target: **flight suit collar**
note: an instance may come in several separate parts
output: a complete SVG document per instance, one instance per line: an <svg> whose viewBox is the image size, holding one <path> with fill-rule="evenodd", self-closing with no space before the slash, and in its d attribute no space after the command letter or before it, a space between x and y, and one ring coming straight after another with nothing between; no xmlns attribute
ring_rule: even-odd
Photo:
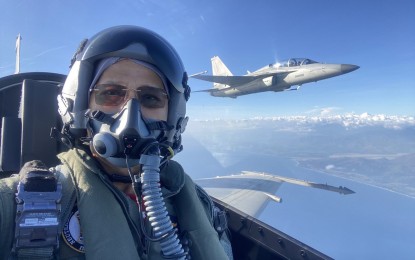
<svg viewBox="0 0 415 260"><path fill-rule="evenodd" d="M180 164L175 161L171 160L163 165L160 172L161 188L163 197L167 198L173 196L179 192L185 183L185 174L183 169ZM92 157L89 153L81 149L73 149L77 156L78 162L92 172L105 179L109 181L109 177L102 169L99 165L98 161Z"/></svg>

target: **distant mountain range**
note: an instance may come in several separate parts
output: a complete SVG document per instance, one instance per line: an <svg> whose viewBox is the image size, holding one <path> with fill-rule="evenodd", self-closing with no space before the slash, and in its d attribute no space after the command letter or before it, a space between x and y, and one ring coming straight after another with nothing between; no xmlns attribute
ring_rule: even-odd
<svg viewBox="0 0 415 260"><path fill-rule="evenodd" d="M399 128L403 126L415 126L415 116L390 116L381 114L377 115L373 115L366 113L359 114L361 115L355 114L333 115L331 116L285 116L263 117L256 117L248 119L230 120L215 119L213 120L193 120L193 122L220 122L222 121L244 123L242 122L259 122L263 121L270 122L288 123L313 124L323 123L330 124L339 124L345 127L355 127L373 125L383 126L387 128Z"/></svg>
<svg viewBox="0 0 415 260"><path fill-rule="evenodd" d="M188 157L197 155L197 160L191 158L192 162L201 161L210 174L219 175L225 173L243 160L246 156L259 155L289 158L296 160L300 166L320 171L396 191L415 198L415 116L398 116L372 115L365 113L359 115L351 114L323 117L312 117L300 116L255 118L243 120L206 120L190 121L184 136L184 153L180 158L187 164L187 168L200 169L200 164L188 163Z"/></svg>

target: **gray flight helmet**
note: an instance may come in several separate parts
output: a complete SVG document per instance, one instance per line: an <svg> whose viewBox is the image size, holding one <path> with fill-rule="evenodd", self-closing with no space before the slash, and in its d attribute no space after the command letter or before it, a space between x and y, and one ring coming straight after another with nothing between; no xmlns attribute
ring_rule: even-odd
<svg viewBox="0 0 415 260"><path fill-rule="evenodd" d="M72 144L78 139L86 136L87 120L85 114L88 108L89 91L97 63L104 58L113 57L130 58L146 62L153 65L163 73L167 80L169 95L169 105L167 123L170 129L165 134L160 141L166 142L176 150L181 148L181 134L185 129L188 119L186 116L186 102L190 95L190 88L187 84L188 77L180 57L173 47L164 38L152 31L141 27L129 25L110 27L98 33L88 40L84 40L73 58L70 71L62 89L61 95L58 96L59 112L62 118L64 125L62 132L66 135Z"/></svg>

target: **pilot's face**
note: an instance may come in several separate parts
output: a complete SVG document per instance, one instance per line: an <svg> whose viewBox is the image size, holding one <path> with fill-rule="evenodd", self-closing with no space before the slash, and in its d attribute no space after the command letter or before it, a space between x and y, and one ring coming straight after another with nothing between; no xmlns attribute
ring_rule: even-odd
<svg viewBox="0 0 415 260"><path fill-rule="evenodd" d="M114 114L120 111L128 100L132 98L137 98L141 106L141 113L146 118L166 121L168 113L168 97L164 87L163 82L157 74L150 69L142 65L127 59L118 62L112 65L107 69L103 73L92 91L89 106L90 110L99 110L105 113Z"/></svg>
<svg viewBox="0 0 415 260"><path fill-rule="evenodd" d="M130 99L135 98L139 101L142 116L149 119L162 120L166 121L168 113L168 98L162 81L156 73L144 66L127 59L118 62L112 65L107 69L103 73L92 90L89 105L90 111L99 110L108 114L114 114L120 111ZM128 172L126 168L119 168L112 165L105 159L97 155L91 142L90 148L92 152L107 172L129 176ZM138 172L138 166L132 168L132 172ZM123 185L119 183L115 185Z"/></svg>

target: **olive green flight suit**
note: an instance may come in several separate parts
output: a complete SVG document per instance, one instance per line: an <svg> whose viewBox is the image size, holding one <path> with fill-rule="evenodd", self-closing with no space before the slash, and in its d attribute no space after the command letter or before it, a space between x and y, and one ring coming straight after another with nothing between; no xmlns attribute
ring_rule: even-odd
<svg viewBox="0 0 415 260"><path fill-rule="evenodd" d="M79 218L83 240L83 246L76 248L64 238L64 235L60 236L59 259L162 259L160 245L156 242L150 242L143 237L140 228L138 205L134 201L115 187L97 165L95 160L82 150L74 149L58 155L63 164L54 168L58 179L62 184L62 194L61 231L68 220L75 206L79 211ZM229 259L211 222L208 211L196 192L195 184L178 163L170 160L168 164L160 173L163 197L171 219L176 219L181 234L186 234L187 239L191 241L188 245L192 259ZM16 187L19 181L19 176L12 177L0 180L0 259L7 259L12 248L14 235L16 207L15 198ZM145 228L149 234L151 229L147 225ZM80 250L85 252L75 251Z"/></svg>

